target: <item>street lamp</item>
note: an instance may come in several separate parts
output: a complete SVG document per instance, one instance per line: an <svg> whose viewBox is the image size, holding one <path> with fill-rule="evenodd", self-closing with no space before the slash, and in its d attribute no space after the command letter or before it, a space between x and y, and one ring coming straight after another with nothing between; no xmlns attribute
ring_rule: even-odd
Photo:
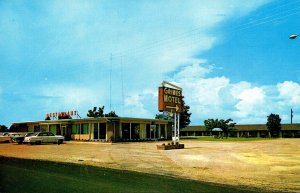
<svg viewBox="0 0 300 193"><path fill-rule="evenodd" d="M295 39L300 35L298 34L293 34L288 38L291 39Z"/></svg>

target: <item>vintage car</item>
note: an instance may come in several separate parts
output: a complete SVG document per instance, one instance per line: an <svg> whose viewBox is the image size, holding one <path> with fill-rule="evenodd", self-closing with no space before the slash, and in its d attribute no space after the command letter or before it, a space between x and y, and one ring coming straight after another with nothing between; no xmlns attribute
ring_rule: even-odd
<svg viewBox="0 0 300 193"><path fill-rule="evenodd" d="M48 143L53 143L62 144L64 140L64 136L58 135L54 135L53 133L49 132L40 132L36 133L31 133L25 136L23 143L35 144Z"/></svg>
<svg viewBox="0 0 300 193"><path fill-rule="evenodd" d="M34 133L32 132L28 132L30 133L21 133L21 134L16 136L15 134L15 136L11 136L11 141L19 144L22 144L26 136L28 136Z"/></svg>
<svg viewBox="0 0 300 193"><path fill-rule="evenodd" d="M0 136L0 142L3 143L9 143L11 139L10 135L8 135L10 134L6 132L4 133Z"/></svg>
<svg viewBox="0 0 300 193"><path fill-rule="evenodd" d="M11 142L11 138L17 136L21 135L18 133L13 133L5 132L1 135L0 136L0 142L4 143L8 143Z"/></svg>

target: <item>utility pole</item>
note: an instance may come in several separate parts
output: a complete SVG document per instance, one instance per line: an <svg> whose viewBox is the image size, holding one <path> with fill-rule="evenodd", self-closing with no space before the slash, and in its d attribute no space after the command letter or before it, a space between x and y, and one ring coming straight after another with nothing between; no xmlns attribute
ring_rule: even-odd
<svg viewBox="0 0 300 193"><path fill-rule="evenodd" d="M291 108L290 116L291 120L291 124L293 124L292 120L293 118L293 110Z"/></svg>
<svg viewBox="0 0 300 193"><path fill-rule="evenodd" d="M112 78L111 80L112 72L112 53L110 56L110 111L112 111L111 104L112 90Z"/></svg>

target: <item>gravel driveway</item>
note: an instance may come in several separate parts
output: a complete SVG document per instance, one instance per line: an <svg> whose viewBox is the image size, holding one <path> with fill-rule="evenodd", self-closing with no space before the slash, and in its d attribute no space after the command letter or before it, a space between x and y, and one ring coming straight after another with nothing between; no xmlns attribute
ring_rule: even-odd
<svg viewBox="0 0 300 193"><path fill-rule="evenodd" d="M270 190L293 191L300 191L300 139L280 139L276 140L267 140L243 142L218 142L186 140L181 141L186 145L186 149L163 151L156 149L156 145L162 142L151 142L117 143L113 144L96 142L67 142L61 145L50 144L36 145L0 144L0 155L12 157L49 160L64 162L69 162L120 169L175 176L205 181L215 182L225 184L253 186Z"/></svg>

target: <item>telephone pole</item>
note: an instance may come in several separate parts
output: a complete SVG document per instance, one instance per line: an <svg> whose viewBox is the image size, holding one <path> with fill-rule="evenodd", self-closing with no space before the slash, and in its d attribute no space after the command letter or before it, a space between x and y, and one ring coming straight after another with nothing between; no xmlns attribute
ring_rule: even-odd
<svg viewBox="0 0 300 193"><path fill-rule="evenodd" d="M293 121L293 111L292 108L290 114L291 124L293 124L292 119Z"/></svg>

